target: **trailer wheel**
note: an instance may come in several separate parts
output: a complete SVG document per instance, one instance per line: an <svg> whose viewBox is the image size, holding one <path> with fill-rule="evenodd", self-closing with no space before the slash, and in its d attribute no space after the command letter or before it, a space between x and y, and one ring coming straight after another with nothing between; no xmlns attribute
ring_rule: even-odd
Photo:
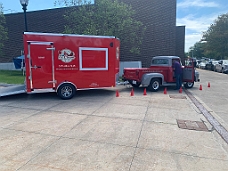
<svg viewBox="0 0 228 171"><path fill-rule="evenodd" d="M148 85L149 90L154 92L158 91L158 90L160 87L160 80L156 78L154 79L152 79L149 86Z"/></svg>
<svg viewBox="0 0 228 171"><path fill-rule="evenodd" d="M194 86L194 82L188 82L184 84L184 87L188 89L193 87Z"/></svg>
<svg viewBox="0 0 228 171"><path fill-rule="evenodd" d="M76 90L75 86L71 85L73 84L66 83L64 84L63 84L58 88L57 93L60 98L64 100L67 100L72 98L75 94Z"/></svg>

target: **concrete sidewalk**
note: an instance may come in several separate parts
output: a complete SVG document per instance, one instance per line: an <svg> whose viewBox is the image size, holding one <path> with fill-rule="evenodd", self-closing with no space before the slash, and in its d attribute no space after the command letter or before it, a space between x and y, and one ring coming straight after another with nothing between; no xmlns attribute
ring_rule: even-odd
<svg viewBox="0 0 228 171"><path fill-rule="evenodd" d="M148 92L146 96L143 95L143 89L139 88L134 91L134 96L130 96L131 88L119 88L120 97L115 97L115 90L104 90L82 91L73 99L66 101L60 100L52 94L48 95L36 95L26 96L24 95L0 99L0 170L39 171L116 171L189 171L197 170L202 171L226 171L228 167L228 149L227 145L219 135L214 131L200 112L193 104L184 93L180 94L176 91L169 89L166 95L162 91L154 93ZM177 124L177 120L181 120L198 121L206 124L208 131L199 131L184 129L180 129ZM190 123L187 127L194 127L195 123ZM173 99L169 97L173 95Z"/></svg>

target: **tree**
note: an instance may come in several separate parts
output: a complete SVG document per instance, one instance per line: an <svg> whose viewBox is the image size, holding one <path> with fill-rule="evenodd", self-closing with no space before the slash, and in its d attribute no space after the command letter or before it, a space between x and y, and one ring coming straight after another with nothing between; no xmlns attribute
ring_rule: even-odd
<svg viewBox="0 0 228 171"><path fill-rule="evenodd" d="M208 55L214 55L214 58L219 59L223 59L228 57L228 13L225 14L221 15L220 15L208 29L207 31L203 33L203 37L202 39L206 42L205 45L205 53Z"/></svg>
<svg viewBox="0 0 228 171"><path fill-rule="evenodd" d="M2 49L4 45L3 41L4 43L4 40L8 39L7 38L7 32L5 26L5 18L3 12L3 7L1 3L0 4L0 55L2 55Z"/></svg>
<svg viewBox="0 0 228 171"><path fill-rule="evenodd" d="M62 2L65 6L72 7L64 16L68 24L65 27L64 33L82 34L91 35L96 35L115 36L121 39L121 44L129 48L131 53L138 54L140 53L140 46L142 43L143 36L144 34L145 28L141 22L134 19L135 11L128 5L122 2L118 2L118 0L96 0L94 5L91 1L83 0L59 0L60 5Z"/></svg>
<svg viewBox="0 0 228 171"><path fill-rule="evenodd" d="M193 45L195 46L190 47L189 50L189 56L192 57L200 58L206 55L204 55L204 50L205 44L200 42L197 42Z"/></svg>

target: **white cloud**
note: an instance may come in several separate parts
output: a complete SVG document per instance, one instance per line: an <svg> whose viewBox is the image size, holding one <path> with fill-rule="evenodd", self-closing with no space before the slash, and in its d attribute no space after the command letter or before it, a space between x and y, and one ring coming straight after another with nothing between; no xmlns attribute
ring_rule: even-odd
<svg viewBox="0 0 228 171"><path fill-rule="evenodd" d="M195 43L200 41L202 37L202 34L198 33L194 33L190 34L186 34L185 37L185 52L188 52L190 47L194 45Z"/></svg>
<svg viewBox="0 0 228 171"><path fill-rule="evenodd" d="M210 2L209 2L205 0L185 0L185 1L178 3L177 2L177 6L178 8L182 8L197 7L219 7L219 3L218 5L217 3L212 1Z"/></svg>
<svg viewBox="0 0 228 171"><path fill-rule="evenodd" d="M185 25L186 27L185 45L185 51L187 52L190 46L193 46L196 42L200 41L202 37L202 33L208 29L209 27L214 21L218 16L218 14L213 14L210 16L203 16L196 18L198 17L194 17L194 15L188 15L182 18L177 18L177 25Z"/></svg>
<svg viewBox="0 0 228 171"><path fill-rule="evenodd" d="M214 20L218 17L217 15L209 16L202 16L197 18L193 16L195 15L188 15L182 18L177 18L177 25L185 25L186 27L186 29L193 31L198 31L196 32L202 31L206 31L210 24L213 23Z"/></svg>

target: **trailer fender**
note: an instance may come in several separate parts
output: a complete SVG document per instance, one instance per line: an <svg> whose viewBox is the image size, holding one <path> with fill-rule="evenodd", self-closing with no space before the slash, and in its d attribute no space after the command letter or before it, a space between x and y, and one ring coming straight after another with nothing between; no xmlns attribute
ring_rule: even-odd
<svg viewBox="0 0 228 171"><path fill-rule="evenodd" d="M143 75L142 78L141 82L143 86L149 86L152 79L155 78L161 79L161 86L163 84L164 80L164 76L162 74L158 73L147 73Z"/></svg>

